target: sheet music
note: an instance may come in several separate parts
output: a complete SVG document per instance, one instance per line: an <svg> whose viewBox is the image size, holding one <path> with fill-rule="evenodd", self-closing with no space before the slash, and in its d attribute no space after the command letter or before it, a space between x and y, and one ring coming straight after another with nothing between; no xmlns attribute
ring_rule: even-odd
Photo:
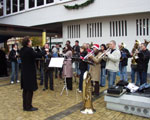
<svg viewBox="0 0 150 120"><path fill-rule="evenodd" d="M49 62L49 67L51 67L62 68L63 64L64 58L58 57L52 57L50 63Z"/></svg>

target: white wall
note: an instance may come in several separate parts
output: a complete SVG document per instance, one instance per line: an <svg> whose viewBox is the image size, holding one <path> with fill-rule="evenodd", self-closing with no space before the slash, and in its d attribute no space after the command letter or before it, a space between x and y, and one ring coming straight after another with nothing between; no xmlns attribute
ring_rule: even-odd
<svg viewBox="0 0 150 120"><path fill-rule="evenodd" d="M70 40L72 45L74 45L75 40L79 40L81 46L84 43L91 43L91 42L99 44L105 43L105 44L109 42L111 40L116 40L117 44L117 45L122 42L126 44L126 45L130 52L132 50L134 43L135 40L137 39L141 41L142 42L144 42L144 39L146 39L150 40L150 35L148 36L136 36L136 19L150 18L150 13L146 13L148 14L138 14L122 16L106 17L101 18L89 19L77 21L67 22L63 23L63 39L65 44L66 40ZM118 21L120 20L127 20L127 34L129 35L122 37L110 37L110 21ZM87 23L98 22L102 22L103 29L102 27L103 35L103 36L99 38L87 38ZM81 28L81 38L79 39L68 39L67 36L67 25L74 25L76 24L80 24ZM130 71L130 65L131 59L129 59L129 62L128 71ZM148 49L150 49L150 45L149 44ZM150 66L148 72L150 73ZM149 31L150 29L150 23L149 25Z"/></svg>
<svg viewBox="0 0 150 120"><path fill-rule="evenodd" d="M0 23L10 24L17 25L30 26L34 26L42 24L53 23L59 22L66 21L81 19L92 18L97 17L108 16L124 14L128 14L146 12L150 12L150 6L149 8L150 2L150 0L94 0L96 1L92 4L82 9L76 10L69 10L65 8L64 9L64 5L73 5L76 3L82 3L86 1L87 0L76 0L72 2L70 2L55 4L39 8L25 11L21 13L19 13L1 18L0 19Z"/></svg>

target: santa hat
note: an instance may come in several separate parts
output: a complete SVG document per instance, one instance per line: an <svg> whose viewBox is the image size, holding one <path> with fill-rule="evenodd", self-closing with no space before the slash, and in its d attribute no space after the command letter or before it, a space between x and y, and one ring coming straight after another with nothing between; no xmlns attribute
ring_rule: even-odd
<svg viewBox="0 0 150 120"><path fill-rule="evenodd" d="M97 44L95 44L94 43L93 48L95 48L99 50L100 48L101 47Z"/></svg>

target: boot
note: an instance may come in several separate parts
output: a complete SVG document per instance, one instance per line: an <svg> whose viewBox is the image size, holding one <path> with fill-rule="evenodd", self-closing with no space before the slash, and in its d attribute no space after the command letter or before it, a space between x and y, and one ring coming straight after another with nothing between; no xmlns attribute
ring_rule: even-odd
<svg viewBox="0 0 150 120"><path fill-rule="evenodd" d="M95 84L94 89L95 87L94 92L96 96L99 96L99 90L100 86L99 88L99 82L97 81L95 81Z"/></svg>

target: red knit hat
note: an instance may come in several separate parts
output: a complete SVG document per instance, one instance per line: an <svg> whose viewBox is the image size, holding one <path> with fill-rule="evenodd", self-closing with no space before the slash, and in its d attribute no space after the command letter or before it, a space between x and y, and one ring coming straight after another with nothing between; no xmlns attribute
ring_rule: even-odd
<svg viewBox="0 0 150 120"><path fill-rule="evenodd" d="M98 49L99 51L100 48L98 44L94 44L93 47L94 48Z"/></svg>

